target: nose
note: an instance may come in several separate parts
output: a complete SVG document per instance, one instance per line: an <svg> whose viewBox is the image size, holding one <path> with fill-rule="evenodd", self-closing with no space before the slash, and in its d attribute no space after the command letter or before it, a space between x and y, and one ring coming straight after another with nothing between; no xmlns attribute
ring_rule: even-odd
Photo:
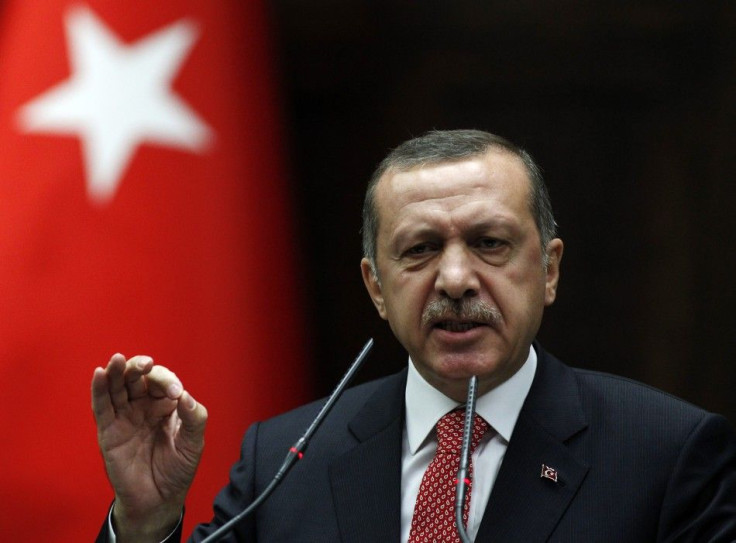
<svg viewBox="0 0 736 543"><path fill-rule="evenodd" d="M453 299L460 299L464 297L472 297L479 294L480 284L478 276L474 266L473 256L467 247L453 245L445 247L439 260L435 286L438 293Z"/></svg>

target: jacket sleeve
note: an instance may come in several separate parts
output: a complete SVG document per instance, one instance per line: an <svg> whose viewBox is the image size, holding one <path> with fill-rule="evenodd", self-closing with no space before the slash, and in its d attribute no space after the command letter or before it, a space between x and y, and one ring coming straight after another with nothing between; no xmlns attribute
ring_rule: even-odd
<svg viewBox="0 0 736 543"><path fill-rule="evenodd" d="M188 539L188 543L198 543L247 507L254 500L256 452L258 436L259 423L255 423L248 429L241 446L241 454L237 463L231 468L229 482L217 495L213 504L213 517L208 524L199 524ZM232 531L219 540L224 543L239 542L256 542L255 522L252 516L244 519L234 527Z"/></svg>
<svg viewBox="0 0 736 543"><path fill-rule="evenodd" d="M706 414L692 430L684 443L668 484L662 507L657 541L665 542L736 542L736 434L725 418L719 415Z"/></svg>
<svg viewBox="0 0 736 543"><path fill-rule="evenodd" d="M95 541L95 543L115 543L115 536L112 523L112 510L114 503L110 506L107 517L101 528ZM177 525L168 537L160 543L179 543L181 539L182 524L183 518L183 511L182 514Z"/></svg>

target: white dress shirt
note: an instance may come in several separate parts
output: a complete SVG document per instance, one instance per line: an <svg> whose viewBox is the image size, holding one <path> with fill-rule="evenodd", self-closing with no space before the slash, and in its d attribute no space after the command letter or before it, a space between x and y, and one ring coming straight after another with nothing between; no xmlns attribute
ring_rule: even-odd
<svg viewBox="0 0 736 543"><path fill-rule="evenodd" d="M478 398L476 402L476 411L491 426L472 455L473 471L473 481L467 530L468 536L475 540L493 486L521 409L531 386L537 366L537 355L531 347L526 361L512 377ZM434 457L437 446L435 427L441 417L461 404L443 394L428 383L415 368L414 363L410 359L406 390L406 413L402 451L401 524L401 541L408 541L415 504L424 472Z"/></svg>

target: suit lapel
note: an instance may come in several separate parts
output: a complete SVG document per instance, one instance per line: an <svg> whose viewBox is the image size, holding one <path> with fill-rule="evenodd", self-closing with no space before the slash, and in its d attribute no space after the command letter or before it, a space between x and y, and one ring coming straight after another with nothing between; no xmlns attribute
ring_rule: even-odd
<svg viewBox="0 0 736 543"><path fill-rule="evenodd" d="M475 542L497 541L530 543L547 540L586 476L588 467L576 459L565 444L586 428L574 373L535 344L539 359L537 373L514 430ZM344 543L400 541L401 451L406 370L387 379L366 403L348 426L358 442L356 446L333 461L330 467L330 479L341 539ZM554 469L558 475L557 482L541 477L542 463Z"/></svg>
<svg viewBox="0 0 736 543"><path fill-rule="evenodd" d="M539 358L537 373L514 430L480 527L476 542L493 541L516 541L528 543L547 540L585 477L589 468L577 460L566 446L566 442L585 429L587 424L583 417L576 381L573 372L535 345ZM543 464L555 470L558 482L541 476Z"/></svg>
<svg viewBox="0 0 736 543"><path fill-rule="evenodd" d="M359 542L377 542L398 541L400 537L401 457L402 434L406 370L395 376L390 377L366 403L349 425L350 430L359 442L355 447L335 460L330 467L330 479L341 538L344 543Z"/></svg>

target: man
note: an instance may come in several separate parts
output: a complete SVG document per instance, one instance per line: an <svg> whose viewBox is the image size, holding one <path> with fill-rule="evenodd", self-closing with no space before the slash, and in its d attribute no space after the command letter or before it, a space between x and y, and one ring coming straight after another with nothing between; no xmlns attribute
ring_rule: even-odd
<svg viewBox="0 0 736 543"><path fill-rule="evenodd" d="M314 437L309 452L255 514L238 525L226 541L317 542L457 541L453 514L444 509L455 491L446 474L455 468L445 441L457 433L455 408L464 401L469 377L478 376L478 425L474 428L473 481L464 522L474 541L628 541L736 541L736 437L726 421L648 387L621 378L568 368L534 342L545 307L555 301L563 251L540 172L527 152L497 136L473 130L431 133L398 146L379 166L368 187L364 209L362 275L372 302L410 355L408 368L399 374L349 390ZM116 497L111 515L98 540L117 534L117 542L177 540L184 501L202 450L206 413L169 369L153 365L151 358L114 356L106 369L96 368L92 384L93 407L98 425L98 437ZM316 403L251 427L244 438L241 459L232 470L229 483L215 500L212 524L199 526L191 538L197 542L246 507L271 480L291 443L301 434L321 405Z"/></svg>

